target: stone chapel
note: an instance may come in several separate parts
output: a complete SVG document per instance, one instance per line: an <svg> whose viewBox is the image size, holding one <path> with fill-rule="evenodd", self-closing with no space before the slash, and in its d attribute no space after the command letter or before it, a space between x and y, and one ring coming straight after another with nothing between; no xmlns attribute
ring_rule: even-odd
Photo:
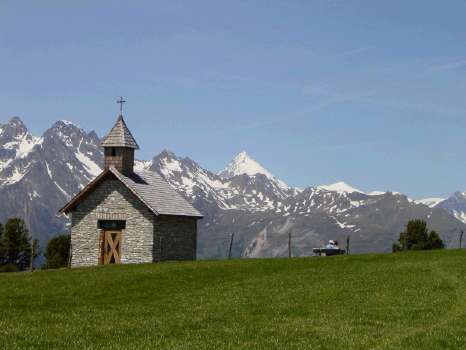
<svg viewBox="0 0 466 350"><path fill-rule="evenodd" d="M105 158L105 169L69 202L59 211L71 216L71 267L126 263L147 263L168 260L196 260L197 228L197 220L202 218L201 214L193 207L157 173L149 171L134 171L134 153L139 147L120 114L114 126L102 142Z"/></svg>

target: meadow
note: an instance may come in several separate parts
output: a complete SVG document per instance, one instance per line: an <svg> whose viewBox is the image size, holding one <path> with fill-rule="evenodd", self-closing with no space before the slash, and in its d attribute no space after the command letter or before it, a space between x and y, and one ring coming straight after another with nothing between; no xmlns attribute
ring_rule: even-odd
<svg viewBox="0 0 466 350"><path fill-rule="evenodd" d="M139 265L120 265L4 274L0 274L0 348L13 349L299 349L464 349L466 345L466 250L445 250L408 253L310 258L181 262Z"/></svg>

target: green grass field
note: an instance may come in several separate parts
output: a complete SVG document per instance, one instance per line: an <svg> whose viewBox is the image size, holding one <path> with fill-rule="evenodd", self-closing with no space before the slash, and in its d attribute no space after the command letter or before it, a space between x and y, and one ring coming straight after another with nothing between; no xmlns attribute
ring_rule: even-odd
<svg viewBox="0 0 466 350"><path fill-rule="evenodd" d="M0 275L0 347L10 349L101 349L285 349L466 349L466 251L446 251L322 258L217 261L115 266Z"/></svg>

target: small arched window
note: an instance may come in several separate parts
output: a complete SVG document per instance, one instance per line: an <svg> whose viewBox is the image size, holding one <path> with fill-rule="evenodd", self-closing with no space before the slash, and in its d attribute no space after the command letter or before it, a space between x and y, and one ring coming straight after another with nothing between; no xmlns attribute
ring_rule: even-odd
<svg viewBox="0 0 466 350"><path fill-rule="evenodd" d="M116 153L116 148L111 148L111 156L114 157L116 156L117 152Z"/></svg>

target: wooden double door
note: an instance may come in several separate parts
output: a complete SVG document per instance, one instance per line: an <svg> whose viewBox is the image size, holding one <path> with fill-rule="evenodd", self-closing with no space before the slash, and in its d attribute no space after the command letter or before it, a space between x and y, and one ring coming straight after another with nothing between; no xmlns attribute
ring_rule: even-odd
<svg viewBox="0 0 466 350"><path fill-rule="evenodd" d="M108 264L117 264L121 263L121 252L122 234L122 230L110 230L102 232L101 243L101 264L105 265Z"/></svg>

